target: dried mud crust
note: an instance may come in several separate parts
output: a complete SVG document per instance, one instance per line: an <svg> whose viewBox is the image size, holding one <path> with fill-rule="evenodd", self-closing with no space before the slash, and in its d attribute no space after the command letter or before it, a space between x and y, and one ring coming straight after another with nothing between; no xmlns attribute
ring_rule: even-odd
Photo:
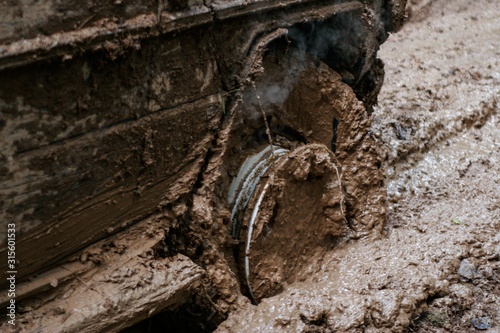
<svg viewBox="0 0 500 333"><path fill-rule="evenodd" d="M500 11L498 2L443 1L437 4L445 12L437 11L422 22L409 23L382 48L380 53L386 64L386 80L379 96L379 106L375 108L372 134L381 147L384 166L387 170L389 210L385 236L375 241L362 239L336 250L323 258L322 266L310 271L310 279L290 285L281 294L264 300L257 307L247 306L239 309L218 327L217 332L345 332L479 332L474 324L489 322L492 327L485 332L497 332L500 324L500 296L498 287L500 280L500 199L498 189L500 182L500 118L497 100L500 93L500 71L498 35Z"/></svg>

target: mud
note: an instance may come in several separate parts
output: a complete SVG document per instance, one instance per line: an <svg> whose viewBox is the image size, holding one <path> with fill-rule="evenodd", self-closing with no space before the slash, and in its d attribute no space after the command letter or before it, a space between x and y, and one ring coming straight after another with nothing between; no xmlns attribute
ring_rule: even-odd
<svg viewBox="0 0 500 333"><path fill-rule="evenodd" d="M284 285L303 279L298 273L334 247L339 239L346 236L347 228L344 198L340 176L340 168L332 152L324 145L311 144L299 148L279 158L263 176L247 209L247 213L241 222L247 227L241 239L246 241L239 251L240 266L245 265L245 271L240 267L239 272L245 272L246 285L254 302L281 292Z"/></svg>
<svg viewBox="0 0 500 333"><path fill-rule="evenodd" d="M2 128L2 203L0 211L5 221L14 219L18 227L19 290L23 291L18 297L20 331L41 328L51 331L99 331L118 332L162 311L187 311L200 306L199 322L214 328L231 312L250 304L249 286L255 286L256 301L282 291L288 283L307 278L298 270L309 265L303 260L312 254L314 267L325 252L353 238L380 236L385 218L385 191L379 151L369 132L371 124L370 113L383 76L375 51L387 36L386 23L374 11L397 15L389 4L354 2L329 4L305 3L288 9L285 15L272 11L273 3L256 3L252 8L209 4L215 15L209 25L194 14L190 23L170 34L144 31L129 32L133 38L142 38L139 44L115 37L119 47L98 35L86 45L86 30L53 34L39 43L61 38L42 51L39 44L25 43L30 49L11 42L2 58L5 66L1 76ZM233 235L229 189L244 160L260 147L272 145L291 151L261 179L273 179L253 233L248 232L250 252L241 251L248 215L242 217L242 236ZM63 58L59 53L68 45L61 37L82 37ZM313 34L322 52L302 42L313 31L326 32ZM252 270L246 283L240 253L244 252ZM328 59L336 59L345 68L340 75ZM285 247L281 256L269 257L267 252ZM352 44L338 37L342 35L356 35ZM297 204L308 206L289 211L286 207ZM42 60L28 58L34 51ZM246 15L264 9L263 15ZM270 289L266 285L270 277L274 281ZM158 316L171 321L172 314ZM255 195L248 204L255 206ZM283 272L274 275L277 266Z"/></svg>
<svg viewBox="0 0 500 333"><path fill-rule="evenodd" d="M15 222L18 226L18 257L24 264L18 269L22 275L38 270L72 253L83 244L104 238L154 213L158 208L190 192L217 128L222 114L216 79L213 74L215 59L207 60L209 42L199 43L184 36L183 43L196 43L203 68L191 66L191 87L181 76L182 60L177 57L154 61L154 55L173 49L181 53L181 42L161 44L144 42L141 51L130 51L128 58L111 61L105 53L89 58L78 58L69 63L41 64L4 72L1 77L3 121L2 130L2 180L0 212L2 223ZM173 69L167 74L161 70L164 66ZM164 132L180 134L165 137ZM183 84L182 92L174 87ZM177 191L167 191L172 186L176 187ZM192 150L190 144L197 144Z"/></svg>
<svg viewBox="0 0 500 333"><path fill-rule="evenodd" d="M397 1L385 1L382 20L358 2L344 2L320 8L308 3L292 8L286 17L272 13L254 16L248 21L233 18L250 9L213 2L201 6L228 25L181 32L175 39L148 31L139 48L130 44L126 52L94 53L90 61L78 51L65 59L18 68L14 62L0 79L4 82L2 132L5 141L2 195L10 200L1 206L4 216L21 220L26 255L19 301L19 330L133 332L161 330L165 326L177 331L260 332L364 332L443 331L470 332L474 325L492 325L491 332L500 324L498 279L500 275L499 121L499 5L493 1L414 2L410 22L377 53L386 63L386 82L382 89L383 63L375 58L379 43L387 38L386 31L400 27L404 7ZM246 159L271 144L286 150L259 179L246 207L238 216L241 234L234 234L230 188ZM304 41L325 28L334 38L326 49L317 46L323 40ZM229 50L236 38L246 42L240 50ZM111 99L100 87L113 87L117 97ZM349 44L337 37L358 32ZM55 44L46 51L55 58L60 47ZM70 156L58 165L46 163L66 155ZM75 86L57 86L75 76ZM18 74L30 89L23 88L13 76ZM31 82L32 71L43 74ZM59 207L36 204L59 202ZM57 263L55 270L39 273ZM54 87L42 95L46 84ZM27 174L34 183L25 185Z"/></svg>
<svg viewBox="0 0 500 333"><path fill-rule="evenodd" d="M204 250L197 260L204 264L212 278L211 282L222 294L216 301L218 306L224 311L233 310L250 301L241 292L250 297L242 267L244 260L241 255L245 248L245 228L239 240L230 237L232 223L230 219L232 207L220 201L226 197L232 181L246 157L259 151L258 145L269 144L260 110L262 106L256 97L256 92L263 92L266 118L273 134L272 140L287 149L295 149L288 155L283 155L283 171L278 167L279 159L269 170L278 174L268 174L267 178L277 177L267 192L262 215L251 243L249 262L265 273L250 276L250 281L255 281L261 290L257 292L256 299L281 291L286 282L302 278L293 275L297 270L294 263L299 263L291 245L295 244L300 252L316 251L323 253L337 242L325 242L325 238L342 242L362 234L377 235L381 230L385 212L384 190L381 184L382 174L374 141L367 134L370 124L367 111L357 99L351 88L341 81L341 77L318 59L297 50L289 49L284 57L270 46L270 52L263 60L253 87L242 94L241 112L236 112L219 139L216 152L208 164L202 183L193 198L192 223L186 231L192 242L187 246L188 256L196 256L194 249L201 245ZM345 187L346 214L352 223L348 224L342 218L344 214L335 214L343 204L334 200L344 200L340 195L331 196L332 202L323 202L322 194L331 191L314 177L320 177L333 185L339 179L335 167L335 158L342 167L337 169ZM289 180L291 175L286 175L296 162L303 163L305 171L309 167L313 175L300 182ZM287 207L291 200L310 206L312 217L301 207L296 208L306 215L294 215ZM287 188L304 194L316 192L318 201L283 194L282 190ZM338 119L336 156L324 152L334 139L333 119ZM371 216L360 214L361 208L370 199L374 204L368 208L377 213ZM250 200L249 207L253 207L259 199L259 193L266 186L263 182ZM318 235L310 240L303 238L308 224L318 225L310 231ZM269 250L280 248L283 244L287 250L282 255L269 258ZM363 156L352 154L361 147L365 147L363 155L366 159L361 168L358 160ZM272 100L265 98L265 91L274 91L278 98ZM298 153L308 149L318 150L322 153L307 153L305 159ZM275 233L267 234L265 224L278 228ZM252 211L248 209L242 223L247 226ZM320 227L313 217L319 215L326 224ZM318 110L317 114L306 112L312 104ZM354 126L362 132L352 133ZM309 159L317 155L318 162ZM328 211L332 220L327 222ZM319 168L314 176L314 168ZM235 106L240 107L237 99ZM277 62L278 57L283 61Z"/></svg>
<svg viewBox="0 0 500 333"><path fill-rule="evenodd" d="M499 211L499 172L500 122L498 108L500 64L498 60L499 7L497 2L436 1L424 21L415 18L382 47L380 53L386 64L386 80L379 96L379 105L375 109L372 133L383 152L383 164L387 171L389 210L383 237L375 241L364 239L351 242L323 257L322 266L309 272L310 278L305 281L292 283L279 295L265 299L257 306L247 306L230 315L229 319L218 327L218 332L248 331L253 332L329 332L333 331L372 332L473 332L480 318L486 317L491 332L496 332L500 324L499 289L500 266ZM469 273L464 273L464 263L469 261Z"/></svg>
<svg viewBox="0 0 500 333"><path fill-rule="evenodd" d="M63 31L67 31L88 26L97 26L110 21L119 24L125 20L145 13L154 12L158 9L158 4L151 1L117 1L113 2L97 1L76 2L68 0L66 1L44 1L40 3L32 3L28 1L22 1L4 2L1 4L0 29L0 43L4 43L14 41L21 37L27 39L35 37L38 35L48 35Z"/></svg>
<svg viewBox="0 0 500 333"><path fill-rule="evenodd" d="M346 64L350 80L366 83L357 95L368 95L377 90L369 84L374 80L380 83L380 75L374 77L375 49L386 39L389 21L373 15L361 15L366 11L377 10L395 14L390 5L380 9L378 2L366 3L344 1L333 4L310 3L290 7L285 15L273 11L277 4L271 2L260 2L247 7L238 2L225 5L217 3L195 4L189 8L163 9L157 14L138 14L134 19L124 14L119 25L112 19L121 12L113 9L101 11L108 19L106 24L88 21L89 27L77 27L67 33L63 24L55 30L47 29L48 36L30 37L33 32L20 31L16 41L4 40L0 57L2 68L0 99L2 136L0 206L1 222L14 221L18 226L18 257L24 264L18 269L22 278L50 268L86 246L117 233L151 216L163 213L190 221L194 193L201 187L204 179L213 178L222 189L208 191L205 200L215 203L210 195L221 196L231 177L209 174L220 167L209 161L221 151L227 151L236 159L222 158L216 163L228 163L229 172L235 172L244 145L263 127L260 111L255 112L255 89L264 97L267 82L289 79L275 104L286 103L273 119L273 111L268 111L273 130L294 128L302 139L331 146L333 137L332 111L325 111L323 119L315 119L305 105L312 102L324 107L318 94L308 100L294 101L286 95L298 89L297 96L307 96L305 88L296 88L296 79L289 72L308 76L318 66L296 69L289 57L284 67L268 68L269 74L258 75L271 61L269 56L262 67L264 51L278 38L283 45L287 29L305 22L321 31L331 25L334 35L354 35L357 28L366 33L357 35L355 52L343 53L354 46L337 39L328 40L328 34L319 34L317 38L329 55ZM329 67L322 64L322 83L314 83L318 89L328 81L335 82L331 92L344 99L343 103L330 99L332 110L347 117L353 107L356 120L339 119L338 140L346 140L345 146L338 148L339 159L355 159L352 153L360 142L376 156L373 142L362 137L370 128L366 113L349 85L343 84ZM358 234L380 231L384 212L376 212L375 218L363 215L361 206L385 200L375 188L367 194L356 185L362 175L347 175L350 186L347 198L353 229ZM305 33L302 29L289 38L290 49L299 48ZM376 164L373 169L375 187L381 187L381 173ZM199 244L176 244L179 248L190 247L194 253ZM224 141L218 140L229 127L232 132ZM5 11L8 18L17 22L10 11ZM352 27L342 24L347 20L354 23ZM15 4L6 4L14 11ZM143 7L149 13L153 7Z"/></svg>

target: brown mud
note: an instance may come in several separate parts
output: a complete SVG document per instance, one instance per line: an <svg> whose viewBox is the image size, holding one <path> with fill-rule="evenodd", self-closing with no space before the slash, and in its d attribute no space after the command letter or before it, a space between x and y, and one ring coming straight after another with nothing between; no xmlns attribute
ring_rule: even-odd
<svg viewBox="0 0 500 333"><path fill-rule="evenodd" d="M336 241L346 235L348 228L345 216L345 206L339 167L334 154L325 145L311 144L296 149L280 157L263 176L264 180L259 183L255 191L260 194L252 197L247 209L248 213L242 221L246 227L255 218L255 223L251 229L247 227L241 238L247 248L241 248L240 266L249 266L240 268L240 272L248 269L247 288L251 289L252 297L257 301L281 292L285 283L289 284L305 278L299 274L306 267L310 265L310 258L321 258L336 245Z"/></svg>
<svg viewBox="0 0 500 333"><path fill-rule="evenodd" d="M6 117L2 121L7 166L2 194L11 200L0 211L6 219L18 218L26 235L27 257L18 310L19 330L50 332L156 332L168 327L175 331L262 332L404 332L471 332L473 319L488 318L493 333L500 325L498 281L500 277L499 120L497 98L500 94L499 29L500 7L495 1L412 1L411 21L377 53L386 62L386 80L381 90L384 70L381 60L375 59L378 43L386 39L374 28L381 23L357 2L346 2L311 13L309 19L328 17L333 26L352 23L346 31L332 31L344 36L361 29L354 50L338 41L339 54L327 57L305 38L311 26L300 23L289 29L275 29L292 17L304 17L307 4L267 24L263 16L252 16L251 23L233 19L224 27L181 32L177 38L158 37L155 32L123 56L96 53L90 63L78 53L59 63L29 65L0 78L7 92L1 95ZM245 160L271 143L288 150L261 176L251 199L241 212L241 237L234 238L229 189ZM236 51L219 42L236 38L251 41L264 31L254 44ZM386 30L398 28L401 9L394 5L384 15L395 15ZM99 25L98 17L88 19L85 9L73 19L80 24ZM58 87L75 74L78 86L64 86L42 95L46 86ZM49 259L40 260L37 244L44 244ZM29 277L30 273L57 263L53 270ZM259 213L254 232L249 231L253 211ZM238 71L220 55L230 53ZM258 30L242 33L247 24L256 24ZM22 32L27 39L35 33L36 26ZM252 271L245 282L245 257ZM152 5L138 10L137 15L155 10ZM250 286L259 305L251 303ZM210 10L224 5L216 2L209 4ZM102 87L115 90L112 99ZM70 234L62 245L57 238ZM13 98L25 89L24 98ZM27 89L16 81L32 84ZM31 81L32 72L41 74ZM50 76L55 67L58 77Z"/></svg>
<svg viewBox="0 0 500 333"><path fill-rule="evenodd" d="M294 128L302 141L331 145L334 134L333 113L338 113L339 160L345 159L347 167L361 157L353 154L358 144L371 155L370 170L359 172L346 168L348 189L347 200L353 230L357 236L380 231L385 212L376 208L372 215L364 214L361 206L384 201L381 173L371 139L364 137L370 126L367 112L358 99L376 94L381 82L375 50L387 36L387 30L398 28L397 9L388 4L381 8L379 0L364 4L356 1L342 1L330 4L312 2L287 9L286 16L272 11L276 5L272 0L246 6L236 2L224 6L217 2L162 12L160 23L140 15L131 20L124 16L125 23L103 27L100 35L77 25L76 30L66 33L63 26L56 32L48 28L50 35L24 40L30 36L20 32L19 41L3 44L0 59L3 63L0 94L2 151L1 156L0 221L4 226L9 220L17 224L19 275L23 278L58 265L62 261L91 244L125 230L132 225L159 214L188 222L197 212L193 205L225 207L224 197L219 201L210 196L222 197L230 179L225 173L236 172L242 147L263 127L261 114L255 104L255 89L281 88L274 110L268 112L273 130ZM262 65L264 51L276 40L284 40L289 31L292 47L305 49L308 57L313 57L315 45L302 45L310 29L326 29L335 35L356 35L354 51L344 55L343 50L353 47L336 39L325 42L326 34L317 37L317 42L327 45L320 51L332 53L343 65L343 75L361 84L353 91L332 69L323 63L319 82L311 82L310 89L335 82L328 92L334 94L323 101L318 94L308 97L307 86L296 88L296 80L313 80L288 76L290 82L272 81L272 77L284 79L289 72L306 77L315 74L317 65L310 58L308 67L297 71L290 59L273 69L268 56ZM170 240L179 251L200 252L198 239L191 244L178 243L173 231ZM216 221L223 212L216 211L209 219L201 215L200 225L219 231ZM373 182L364 189L357 185L365 171L373 174ZM173 227L179 236L190 228L180 227L181 222L164 221L167 228ZM327 110L315 120L310 105ZM365 14L375 9L383 12L387 22L382 22L378 16ZM302 102L287 97L294 90L293 96L306 96ZM199 189L207 197L193 196ZM268 73L257 75L269 65ZM11 9L17 6L10 3L4 5ZM372 105L367 101L365 105L369 112ZM202 238L193 231L194 239ZM353 121L340 117L356 117ZM218 153L227 154L217 160ZM2 242L1 253L6 253ZM396 15L393 23L389 18Z"/></svg>
<svg viewBox="0 0 500 333"><path fill-rule="evenodd" d="M228 190L243 161L262 145L275 144L292 152L260 179L274 179L256 229L263 232L251 239L249 286L256 286L257 300L283 291L285 284L308 277L301 269L321 266L319 259L332 247L363 236L379 237L383 229L386 199L380 155L374 139L368 134L371 127L370 113L384 73L376 57L376 50L398 23L387 18L400 12L387 3L382 9L378 0L368 3L343 1L333 4L306 3L287 10L287 15L279 15L267 9L264 15L245 15L245 20L227 19L212 25L197 22L194 28L162 36L147 33L139 45L133 44L118 54L90 47L92 57L81 51L59 59L57 42L46 49L52 61L9 63L16 52L30 52L11 43L3 60L10 66L1 76L3 160L0 214L4 221L13 220L19 225L17 251L19 262L18 330L58 332L117 332L150 317L176 321L176 328L186 321L212 331L231 312L251 304L240 256L242 239L232 236L231 206L228 201ZM294 192L308 209L286 210L296 200ZM242 16L253 11L220 11L215 13ZM287 248L279 257L268 257L269 250ZM373 9L385 13L388 26L373 14ZM353 35L352 46L336 36ZM243 232L250 227L244 219L238 222ZM282 268L283 276L272 275L277 266ZM275 225L276 236L265 231ZM227 45L244 44L235 51ZM310 36L316 38L314 44L305 43ZM266 287L270 278L276 283L270 288ZM343 65L326 63L333 58ZM329 34L310 34L315 29ZM257 6L275 6L271 1ZM311 254L313 261L303 262Z"/></svg>
<svg viewBox="0 0 500 333"><path fill-rule="evenodd" d="M500 184L500 121L497 101L500 94L500 25L500 7L496 1L437 1L430 4L424 18L415 16L418 2L414 2L412 21L408 23L383 46L379 54L386 64L386 80L379 96L379 104L374 113L373 135L383 152L384 166L387 170L389 210L383 237L377 240L360 239L337 249L322 258L322 265L309 272L310 278L287 285L281 294L264 300L257 306L247 306L238 310L219 326L218 332L454 332L474 332L483 317L488 332L498 332L500 325L500 196L498 191Z"/></svg>

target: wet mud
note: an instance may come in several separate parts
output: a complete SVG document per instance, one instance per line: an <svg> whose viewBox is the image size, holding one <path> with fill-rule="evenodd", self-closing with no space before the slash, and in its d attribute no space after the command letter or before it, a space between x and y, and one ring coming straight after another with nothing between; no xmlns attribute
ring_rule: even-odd
<svg viewBox="0 0 500 333"><path fill-rule="evenodd" d="M322 258L322 264L308 272L310 278L287 285L281 294L264 300L257 306L248 306L235 312L218 328L218 332L248 331L253 332L333 332L337 331L370 332L470 332L484 330L496 333L500 324L499 288L500 270L499 177L500 125L498 101L500 82L498 3L487 1L479 3L464 1L436 1L424 17L413 17L400 32L390 37L379 53L386 65L386 79L373 114L372 134L382 150L383 165L387 172L388 204L388 217L382 238L377 240L361 239L336 249Z"/></svg>
<svg viewBox="0 0 500 333"><path fill-rule="evenodd" d="M60 81L78 72L79 88L65 87L46 96L36 92L53 83L48 77L52 68L36 65L18 71L27 83L31 70L44 74L32 83L25 99L10 98L22 90L11 76L1 78L10 92L1 100L8 116L1 127L10 150L3 155L18 159L2 175L7 185L0 193L17 204L0 206L0 215L21 220L31 264L26 268L19 308L20 329L53 332L156 332L168 327L174 331L229 332L463 332L487 328L492 332L500 327L500 223L500 121L497 100L500 95L499 30L500 6L494 1L411 1L407 11L410 20L398 34L387 36L385 31L398 29L402 23L401 2L385 1L383 22L357 2L345 2L306 15L313 23L299 23L286 29L274 29L292 16L304 17L307 4L268 24L262 15L253 19L258 30L243 33L245 23L232 18L229 28L182 32L177 40L154 36L124 57L97 53L90 64L78 56L62 66ZM328 26L342 27L327 31L335 37L361 31L349 46L339 38L324 50L308 38ZM232 43L216 43L236 37L254 42L237 51L223 49ZM29 239L46 244L50 260L40 261ZM45 206L27 211L22 208L55 198L61 193L59 207ZM115 100L99 89L109 85L117 90ZM70 233L78 240L60 244L57 237ZM198 45L189 57L180 57L183 49ZM21 184L28 173L35 185ZM120 79L111 84L108 79L118 71ZM17 128L23 128L32 135L16 135ZM232 62L220 56L226 51L233 55ZM181 69L186 68L192 80L186 80ZM221 19L235 11L217 12ZM46 184L45 191L37 191L37 184ZM35 119L15 112L20 108ZM55 99L57 108L45 109ZM222 4L209 3L211 11ZM34 27L22 32L30 37ZM58 119L68 109L76 111ZM171 58L159 56L172 51Z"/></svg>
<svg viewBox="0 0 500 333"><path fill-rule="evenodd" d="M170 35L154 36L117 54L93 50L92 58L78 53L58 60L57 49L47 49L54 62L11 64L2 77L2 107L6 115L1 128L4 142L2 179L0 215L19 224L19 316L20 330L44 329L48 331L117 332L154 316L159 322L177 320L176 328L184 321L212 330L236 310L283 292L293 281L305 281L313 267L319 267L326 253L351 239L380 236L386 216L386 197L380 151L370 133L373 102L382 81L383 72L375 51L388 35L383 21L372 10L398 15L389 5L381 10L379 3L341 2L329 5L313 3L288 10L285 18L270 11L264 15L248 16L245 22L227 18L222 25L216 24L179 32L175 39ZM234 217L231 187L247 159L265 148L273 159L267 170L253 175L257 183ZM236 50L224 50L235 31L244 45ZM245 170L236 191L246 191L248 174ZM327 60L332 57L342 63L343 70L339 74ZM354 35L353 46L337 37L342 35ZM316 44L304 43L314 30L326 32L314 34ZM41 74L32 81L31 72Z"/></svg>
<svg viewBox="0 0 500 333"><path fill-rule="evenodd" d="M338 239L346 236L348 228L345 215L346 211L338 163L330 149L323 145L318 144L301 147L280 157L263 176L264 180L260 182L255 190L256 194L250 201L247 210L252 213L245 216L241 222L247 227L241 238L246 241L240 250L239 260L244 267L238 270L245 273L246 286L254 302L274 295L283 290L284 285L304 278L299 274L305 266L309 266L312 258L321 258L334 247Z"/></svg>
<svg viewBox="0 0 500 333"><path fill-rule="evenodd" d="M244 7L239 1L227 6L215 3L162 10L158 17L150 13L151 7L143 7L149 16L122 17L125 23L100 26L95 20L66 34L64 25L56 31L47 28L48 35L29 39L32 33L20 33L16 42L5 41L1 48L2 74L0 78L2 119L0 125L2 139L0 205L1 222L12 221L18 225L18 259L24 263L19 269L20 277L24 278L55 266L85 247L115 234L154 215L164 214L184 222L164 223L179 231L169 238L174 247L200 253L198 241L188 245L175 239L188 229L180 224L191 220L194 195L213 179L206 194L210 209L226 210L225 189L232 173L237 172L239 160L252 137L262 141L263 118L267 118L272 131L292 141L334 145L343 166L356 163L353 153L361 143L371 159L369 170L359 171L346 167L347 201L353 231L360 235L381 231L384 211L378 211L372 216L363 215L361 206L383 201L381 177L373 142L364 137L369 128L368 113L359 101L359 96L373 95L381 81L375 50L392 28L378 16L362 14L374 10L396 16L390 5L379 9L379 2L340 1L333 4L310 3L288 9L284 16L273 11L273 1ZM328 34L315 34L322 51L312 50L304 41L311 29L330 32L335 36L356 35L354 52L343 53L353 46L336 38L329 40ZM355 91L320 59L333 56L345 65L344 75L354 82L364 82ZM276 56L264 56L266 49L292 50L299 49L303 51L280 62ZM356 185L366 173L373 173L373 183L362 190ZM102 10L102 15L119 16L120 11ZM315 118L311 105L326 110ZM319 65L321 75L318 82L313 82ZM221 152L233 155L213 160ZM299 88L297 80L311 85ZM218 220L219 211L208 220ZM319 92L308 97L311 88ZM5 4L14 11L15 4ZM260 107L255 96L262 98ZM258 11L264 15L249 15ZM338 125L333 127L334 115ZM333 95L322 99L327 92Z"/></svg>

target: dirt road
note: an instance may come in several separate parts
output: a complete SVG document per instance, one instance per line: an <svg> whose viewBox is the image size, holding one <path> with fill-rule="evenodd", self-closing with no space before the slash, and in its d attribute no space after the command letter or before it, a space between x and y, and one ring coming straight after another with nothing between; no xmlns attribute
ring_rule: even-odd
<svg viewBox="0 0 500 333"><path fill-rule="evenodd" d="M379 98L372 134L378 141L385 157L389 197L388 220L383 238L354 240L323 258L320 268L304 273L281 294L264 300L259 306L248 305L233 314L218 328L218 332L323 332L342 331L365 332L471 332L479 329L497 333L500 329L500 115L498 111L498 101L500 94L500 3L496 1L438 1L421 7L429 13L425 20L414 12L415 22L410 22L384 45L379 54L386 64L386 79Z"/></svg>

